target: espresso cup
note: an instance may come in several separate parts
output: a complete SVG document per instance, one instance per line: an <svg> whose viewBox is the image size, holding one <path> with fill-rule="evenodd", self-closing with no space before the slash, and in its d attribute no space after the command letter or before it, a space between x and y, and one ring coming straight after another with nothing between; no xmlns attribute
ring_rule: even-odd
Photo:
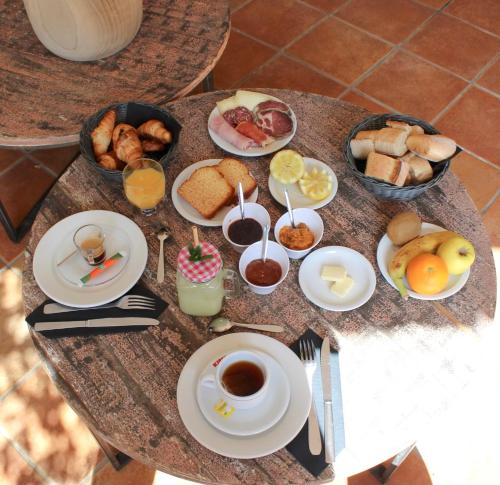
<svg viewBox="0 0 500 485"><path fill-rule="evenodd" d="M235 409L249 409L259 405L267 394L269 378L268 367L264 360L258 353L248 350L238 350L227 355L219 359L212 363L207 371L201 378L202 385L216 389L220 394L220 398Z"/></svg>

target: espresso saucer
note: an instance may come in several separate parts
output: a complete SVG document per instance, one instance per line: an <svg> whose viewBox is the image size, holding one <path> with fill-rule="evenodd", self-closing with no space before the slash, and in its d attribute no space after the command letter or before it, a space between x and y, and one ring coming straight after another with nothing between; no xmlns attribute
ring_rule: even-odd
<svg viewBox="0 0 500 485"><path fill-rule="evenodd" d="M290 387L287 376L278 362L264 352L257 352L253 350L265 363L269 371L269 383L266 395L261 403L250 409L234 409L224 404L222 396L218 390L202 383L201 378L212 364L207 365L199 378L196 392L198 405L204 417L212 426L225 433L237 436L250 436L266 431L276 424L284 415L288 407L290 399ZM222 356L218 355L212 361L218 360Z"/></svg>

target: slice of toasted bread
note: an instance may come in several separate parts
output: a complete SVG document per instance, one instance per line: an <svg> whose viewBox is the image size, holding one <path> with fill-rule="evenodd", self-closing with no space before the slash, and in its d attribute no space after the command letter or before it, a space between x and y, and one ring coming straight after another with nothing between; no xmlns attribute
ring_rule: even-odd
<svg viewBox="0 0 500 485"><path fill-rule="evenodd" d="M234 189L236 194L238 189L238 183L241 181L245 198L251 195L257 186L255 179L250 174L248 169L244 163L232 158L225 158L219 162L219 163L216 167L221 174Z"/></svg>
<svg viewBox="0 0 500 485"><path fill-rule="evenodd" d="M196 169L191 176L177 190L178 194L182 197L204 217L208 219L212 219L220 209L229 203L234 197L235 192L233 188L213 165Z"/></svg>

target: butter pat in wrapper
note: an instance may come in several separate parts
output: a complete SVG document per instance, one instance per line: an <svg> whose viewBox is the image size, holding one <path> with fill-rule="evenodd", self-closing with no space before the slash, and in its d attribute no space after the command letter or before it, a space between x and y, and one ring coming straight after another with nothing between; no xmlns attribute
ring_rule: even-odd
<svg viewBox="0 0 500 485"><path fill-rule="evenodd" d="M341 266L327 266L322 267L321 275L321 279L326 281L339 282L345 279L347 275L345 268Z"/></svg>
<svg viewBox="0 0 500 485"><path fill-rule="evenodd" d="M118 252L106 260L80 279L80 286L84 286L86 284L92 279L99 275L108 268L112 266L118 262L122 258L126 256L126 251Z"/></svg>

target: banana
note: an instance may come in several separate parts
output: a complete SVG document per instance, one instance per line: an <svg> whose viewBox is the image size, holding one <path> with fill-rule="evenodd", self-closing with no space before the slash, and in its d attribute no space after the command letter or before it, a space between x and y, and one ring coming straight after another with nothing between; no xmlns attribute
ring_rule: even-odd
<svg viewBox="0 0 500 485"><path fill-rule="evenodd" d="M407 266L411 259L423 253L434 253L438 250L439 245L451 238L459 235L451 231L440 231L415 238L400 248L393 257L389 265L389 274L403 298L408 299L407 289L403 282Z"/></svg>

